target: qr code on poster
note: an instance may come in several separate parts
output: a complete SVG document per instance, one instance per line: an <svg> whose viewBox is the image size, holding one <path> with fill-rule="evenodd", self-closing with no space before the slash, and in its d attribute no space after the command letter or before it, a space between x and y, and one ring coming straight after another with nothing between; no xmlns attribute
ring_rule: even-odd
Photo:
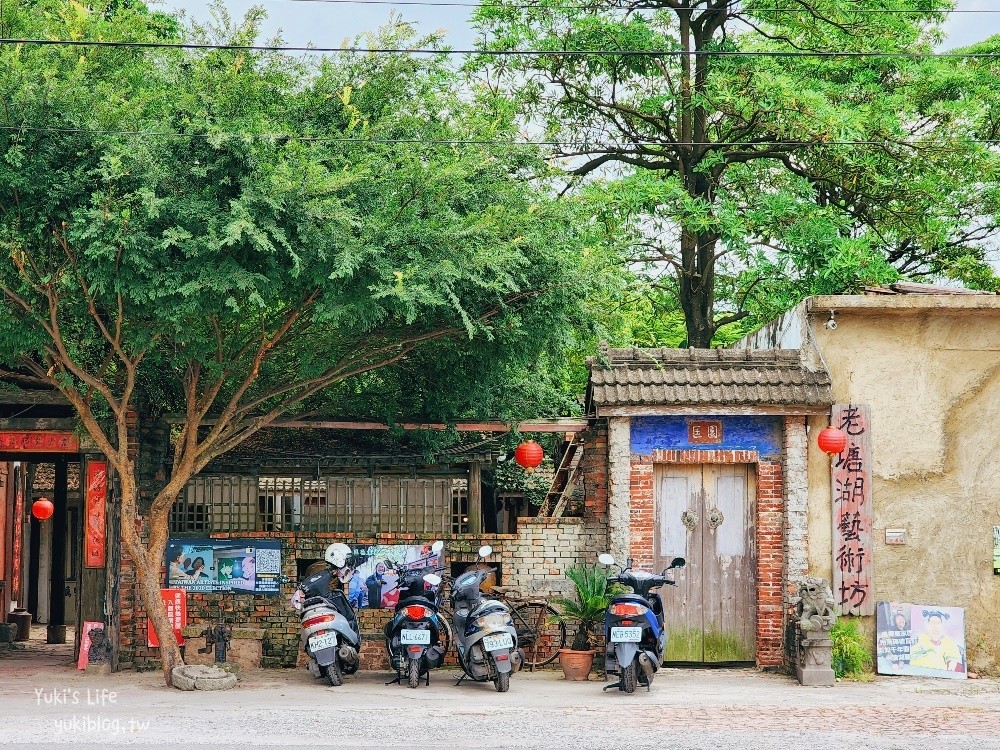
<svg viewBox="0 0 1000 750"><path fill-rule="evenodd" d="M280 574L280 550L276 549L258 549L256 551L256 570L257 574Z"/></svg>

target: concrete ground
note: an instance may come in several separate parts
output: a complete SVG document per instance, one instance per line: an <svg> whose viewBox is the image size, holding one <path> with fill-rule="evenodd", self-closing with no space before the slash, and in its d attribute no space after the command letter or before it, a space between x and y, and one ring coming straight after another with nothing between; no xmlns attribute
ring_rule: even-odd
<svg viewBox="0 0 1000 750"><path fill-rule="evenodd" d="M600 748L743 749L772 748L896 748L908 750L1000 749L1000 682L991 680L958 681L881 677L869 683L842 682L832 688L803 688L787 676L762 674L749 670L661 670L650 693L601 692L603 681L567 683L557 671L515 674L508 694L496 694L491 684L455 683L455 672L433 672L430 687L385 686L386 674L370 672L347 678L344 686L330 689L300 669L245 672L237 689L223 692L184 692L164 687L159 673L121 673L108 677L87 676L50 660L0 660L0 745L37 749L71 745L88 748L130 746L176 750L207 747L286 748Z"/></svg>

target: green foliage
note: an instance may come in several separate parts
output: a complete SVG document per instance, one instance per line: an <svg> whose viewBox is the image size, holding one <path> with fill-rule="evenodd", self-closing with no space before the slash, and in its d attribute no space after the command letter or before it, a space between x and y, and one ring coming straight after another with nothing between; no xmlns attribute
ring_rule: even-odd
<svg viewBox="0 0 1000 750"><path fill-rule="evenodd" d="M543 502L551 486L554 469L552 458L546 457L538 468L530 472L520 466L513 460L506 460L497 462L493 471L493 479L495 488L500 491L523 493L531 505L538 506Z"/></svg>
<svg viewBox="0 0 1000 750"><path fill-rule="evenodd" d="M840 618L830 630L830 637L833 642L833 652L832 663L835 674L838 678L858 678L871 672L873 668L873 658L870 650L858 628L857 621Z"/></svg>
<svg viewBox="0 0 1000 750"><path fill-rule="evenodd" d="M608 586L608 573L605 567L596 565L578 564L566 570L566 577L573 583L575 598L556 597L554 604L562 611L554 620L578 626L571 648L575 650L588 650L593 648L596 629L604 621L606 611L613 595Z"/></svg>
<svg viewBox="0 0 1000 750"><path fill-rule="evenodd" d="M483 56L473 64L527 121L546 125L546 137L562 143L570 191L594 198L596 226L605 230L620 263L646 298L619 330L673 345L726 343L811 294L854 292L867 285L901 279L947 279L976 288L995 290L1000 282L987 257L998 231L1000 159L987 142L995 138L1000 69L994 58L965 60L895 56L832 57L786 54L813 51L910 53L931 51L950 3L903 0L892 14L863 14L854 0L828 0L777 13L773 3L695 0L678 8L629 1L614 7L560 4L482 6L475 15L489 50L550 49L554 54L508 58ZM685 47L700 56L560 56L558 50L678 51ZM711 56L712 52L772 53L753 57ZM997 45L994 40L975 49L987 52Z"/></svg>

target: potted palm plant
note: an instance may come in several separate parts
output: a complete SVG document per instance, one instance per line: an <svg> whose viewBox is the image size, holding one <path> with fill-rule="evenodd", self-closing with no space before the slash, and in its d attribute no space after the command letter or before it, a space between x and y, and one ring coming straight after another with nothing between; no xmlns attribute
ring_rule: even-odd
<svg viewBox="0 0 1000 750"><path fill-rule="evenodd" d="M560 597L554 601L562 612L554 619L577 627L570 649L559 649L560 662L567 680L587 681L593 664L597 632L604 620L610 597L608 590L606 569L593 565L580 564L572 567L566 571L566 577L573 583L575 598Z"/></svg>

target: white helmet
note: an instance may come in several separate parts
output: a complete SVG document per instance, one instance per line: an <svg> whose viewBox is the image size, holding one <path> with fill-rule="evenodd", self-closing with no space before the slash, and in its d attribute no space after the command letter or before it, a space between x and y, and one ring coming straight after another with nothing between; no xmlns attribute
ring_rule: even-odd
<svg viewBox="0 0 1000 750"><path fill-rule="evenodd" d="M325 560L334 567L341 568L345 566L351 553L351 549L348 545L341 543L333 543L327 547L325 554Z"/></svg>

